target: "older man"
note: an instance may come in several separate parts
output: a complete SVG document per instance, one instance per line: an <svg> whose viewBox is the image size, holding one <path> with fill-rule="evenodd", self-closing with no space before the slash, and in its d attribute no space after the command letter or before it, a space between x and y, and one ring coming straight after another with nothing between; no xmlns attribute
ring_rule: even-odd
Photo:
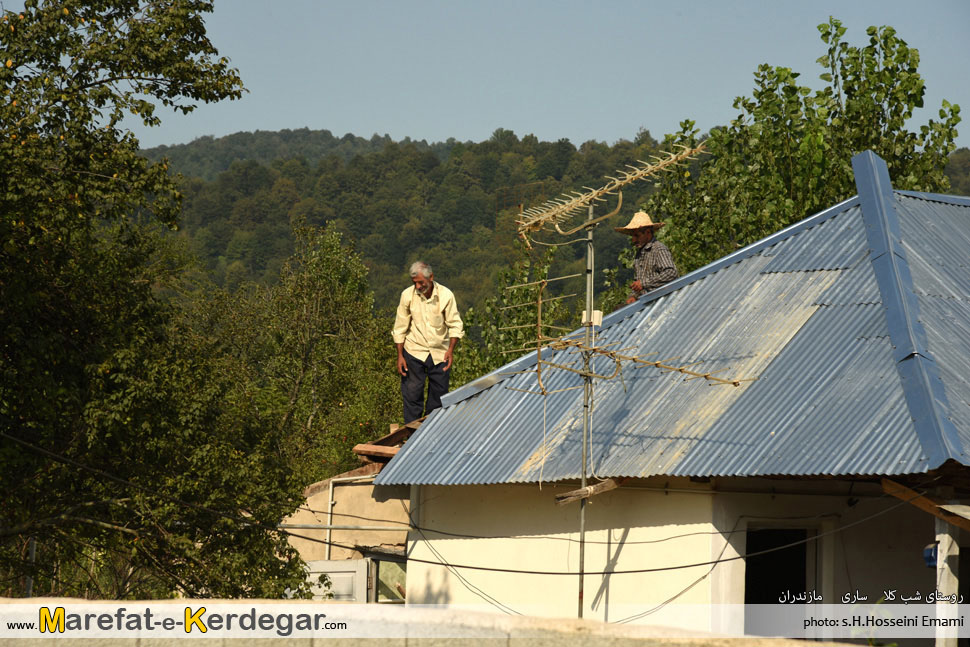
<svg viewBox="0 0 970 647"><path fill-rule="evenodd" d="M655 240L655 231L664 226L664 222L654 223L646 212L640 211L635 213L629 224L624 227L614 228L618 232L630 235L637 251L634 262L635 279L631 284L631 293L625 303L631 304L644 294L677 278L678 274L672 255L664 244Z"/></svg>
<svg viewBox="0 0 970 647"><path fill-rule="evenodd" d="M419 260L410 266L410 275L413 285L402 291L392 335L398 353L397 366L401 381L405 423L413 421L441 406L441 396L447 392L454 350L463 333L463 324L458 311L453 293L443 285L435 282L432 268ZM428 382L427 398L424 397L425 382Z"/></svg>

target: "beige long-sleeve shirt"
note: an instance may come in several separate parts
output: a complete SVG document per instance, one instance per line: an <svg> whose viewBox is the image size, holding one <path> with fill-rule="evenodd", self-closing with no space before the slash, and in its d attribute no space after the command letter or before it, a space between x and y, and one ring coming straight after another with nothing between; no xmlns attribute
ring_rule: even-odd
<svg viewBox="0 0 970 647"><path fill-rule="evenodd" d="M458 311L454 295L449 289L435 281L430 298L426 298L413 285L402 292L392 333L394 344L404 344L404 350L416 358L423 361L430 355L436 365L443 362L451 338L461 338L463 334L463 323Z"/></svg>

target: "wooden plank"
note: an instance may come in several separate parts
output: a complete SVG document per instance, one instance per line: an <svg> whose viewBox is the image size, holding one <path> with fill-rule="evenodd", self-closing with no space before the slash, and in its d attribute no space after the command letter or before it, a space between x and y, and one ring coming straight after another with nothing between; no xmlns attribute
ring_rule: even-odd
<svg viewBox="0 0 970 647"><path fill-rule="evenodd" d="M391 446L400 444L407 440L420 425L424 418L422 418L402 425L390 424L391 433L370 442L370 444Z"/></svg>
<svg viewBox="0 0 970 647"><path fill-rule="evenodd" d="M365 443L354 445L353 452L361 456L364 455L372 457L382 457L391 458L399 451L400 447L391 447Z"/></svg>
<svg viewBox="0 0 970 647"><path fill-rule="evenodd" d="M970 520L947 511L941 507L941 503L928 496L921 494L903 485L886 478L882 478L881 483L884 492L902 500L957 527L970 531Z"/></svg>
<svg viewBox="0 0 970 647"><path fill-rule="evenodd" d="M618 488L625 481L627 477L619 477L615 478L610 478L591 486L556 495L555 497L557 505L563 505L574 502L605 492Z"/></svg>

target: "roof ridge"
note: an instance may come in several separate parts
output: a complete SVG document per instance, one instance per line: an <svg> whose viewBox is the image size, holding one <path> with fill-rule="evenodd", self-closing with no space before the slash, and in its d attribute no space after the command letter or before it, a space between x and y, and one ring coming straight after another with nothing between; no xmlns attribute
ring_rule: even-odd
<svg viewBox="0 0 970 647"><path fill-rule="evenodd" d="M947 400L938 366L927 346L926 332L920 320L919 307L906 253L903 248L894 192L885 162L870 150L852 157L852 164L862 208L871 263L885 310L894 359L910 414L920 443L925 453L926 469L937 468L950 458L965 463L962 443L953 424L941 409L940 403L946 404Z"/></svg>
<svg viewBox="0 0 970 647"><path fill-rule="evenodd" d="M823 222L858 204L859 196L852 196L822 211L791 224L783 229L684 275L654 290L644 297L605 316L600 329L610 326L636 314L660 298L722 269L756 254L762 250ZM462 401L502 381L519 371L524 370L535 363L536 356L534 351L527 351L521 356L487 374L473 380L442 396L442 405L446 407ZM573 332L580 332L581 328Z"/></svg>
<svg viewBox="0 0 970 647"><path fill-rule="evenodd" d="M970 197L933 193L922 192L906 190L895 190L896 194L915 199L959 206L970 207Z"/></svg>

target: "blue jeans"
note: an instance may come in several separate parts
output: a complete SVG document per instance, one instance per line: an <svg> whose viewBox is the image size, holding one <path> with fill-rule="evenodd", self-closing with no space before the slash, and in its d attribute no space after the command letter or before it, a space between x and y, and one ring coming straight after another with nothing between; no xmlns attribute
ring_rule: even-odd
<svg viewBox="0 0 970 647"><path fill-rule="evenodd" d="M403 399L404 417L405 423L418 419L436 409L441 407L441 396L448 392L450 370L444 371L445 362L434 364L430 355L423 362L404 351L403 355L407 365L407 376L401 378L401 390ZM426 380L428 384L427 399L424 398Z"/></svg>

